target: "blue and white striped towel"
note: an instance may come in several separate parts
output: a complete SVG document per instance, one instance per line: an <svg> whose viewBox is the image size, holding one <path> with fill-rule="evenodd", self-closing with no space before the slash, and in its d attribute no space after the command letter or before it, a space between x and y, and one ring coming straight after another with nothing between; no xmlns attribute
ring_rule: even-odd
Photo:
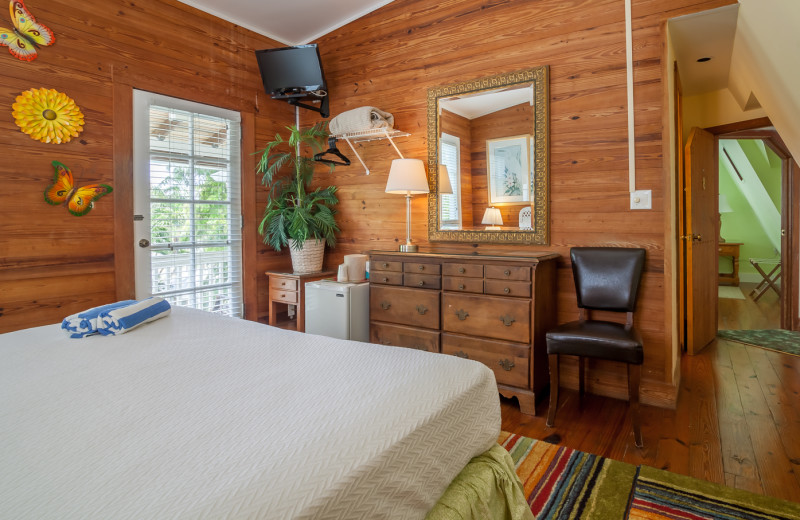
<svg viewBox="0 0 800 520"><path fill-rule="evenodd" d="M136 303L136 300L125 300L85 310L67 317L62 322L62 329L69 333L71 338L80 338L98 333L98 323L97 319L100 313L120 308Z"/></svg>
<svg viewBox="0 0 800 520"><path fill-rule="evenodd" d="M98 317L98 332L103 335L118 335L129 331L143 324L163 318L170 314L171 310L170 304L162 298L158 297L151 297L128 306L103 312Z"/></svg>

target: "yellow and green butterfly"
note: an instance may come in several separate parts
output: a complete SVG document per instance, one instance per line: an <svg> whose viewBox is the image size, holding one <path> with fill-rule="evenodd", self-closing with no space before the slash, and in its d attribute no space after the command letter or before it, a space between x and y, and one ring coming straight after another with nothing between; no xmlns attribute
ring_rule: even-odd
<svg viewBox="0 0 800 520"><path fill-rule="evenodd" d="M93 184L77 188L74 187L74 180L71 170L58 161L52 161L55 171L53 183L44 190L44 198L47 203L53 205L58 205L66 203L68 211L75 216L82 216L88 213L93 207L96 200L113 191L112 186L105 184Z"/></svg>
<svg viewBox="0 0 800 520"><path fill-rule="evenodd" d="M38 56L37 48L52 45L55 40L53 32L47 27L37 22L33 16L26 8L22 0L11 0L9 7L11 18L14 26L11 30L0 26L0 44L8 47L11 54L21 60L32 61Z"/></svg>

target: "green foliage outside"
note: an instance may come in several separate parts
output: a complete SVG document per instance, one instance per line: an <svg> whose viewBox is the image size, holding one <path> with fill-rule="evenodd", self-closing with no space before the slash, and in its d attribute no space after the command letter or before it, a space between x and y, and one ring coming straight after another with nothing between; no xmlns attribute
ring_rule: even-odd
<svg viewBox="0 0 800 520"><path fill-rule="evenodd" d="M289 239L294 240L298 250L307 239L324 240L329 247L335 246L338 226L335 220L336 211L332 207L338 204L335 185L308 192L317 163L310 157L301 155L301 147L309 147L314 153L322 151L324 142L328 135L325 122L321 122L308 129L302 130L295 126L287 127L290 136L286 141L278 134L264 149L257 170L262 176L262 183L269 188L268 199L263 218L258 228L264 239L264 243L278 251L288 244ZM279 176L284 166L290 175Z"/></svg>

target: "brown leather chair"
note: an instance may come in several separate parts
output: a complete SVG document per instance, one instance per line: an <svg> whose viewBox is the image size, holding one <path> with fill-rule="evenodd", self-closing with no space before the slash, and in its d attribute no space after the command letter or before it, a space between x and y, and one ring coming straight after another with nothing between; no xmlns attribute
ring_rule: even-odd
<svg viewBox="0 0 800 520"><path fill-rule="evenodd" d="M579 320L563 324L547 332L546 339L550 371L550 401L546 426L553 427L558 403L559 367L559 354L579 356L579 380L580 397L584 395L585 358L590 357L627 363L630 405L636 446L642 447L639 411L639 389L643 359L643 343L640 335L633 326L633 318L645 257L645 250L639 248L591 247L574 247L570 253L579 309ZM592 320L588 314L592 310L627 312L626 324L607 321Z"/></svg>

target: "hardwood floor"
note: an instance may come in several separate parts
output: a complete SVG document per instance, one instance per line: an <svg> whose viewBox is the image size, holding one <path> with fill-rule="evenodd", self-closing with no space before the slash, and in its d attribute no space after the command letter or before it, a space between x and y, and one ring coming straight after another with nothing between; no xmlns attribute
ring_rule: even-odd
<svg viewBox="0 0 800 520"><path fill-rule="evenodd" d="M644 449L635 448L627 402L589 394L579 403L577 392L563 389L554 428L546 428L547 400L540 403L535 417L520 414L516 401L502 398L502 426L505 430L634 464L643 464L762 494L800 502L800 358L718 339L697 356L683 356L679 399L675 411L642 405L642 426ZM720 328L778 328L777 296L766 294L759 301L720 299ZM750 289L743 283L743 293L748 294Z"/></svg>

